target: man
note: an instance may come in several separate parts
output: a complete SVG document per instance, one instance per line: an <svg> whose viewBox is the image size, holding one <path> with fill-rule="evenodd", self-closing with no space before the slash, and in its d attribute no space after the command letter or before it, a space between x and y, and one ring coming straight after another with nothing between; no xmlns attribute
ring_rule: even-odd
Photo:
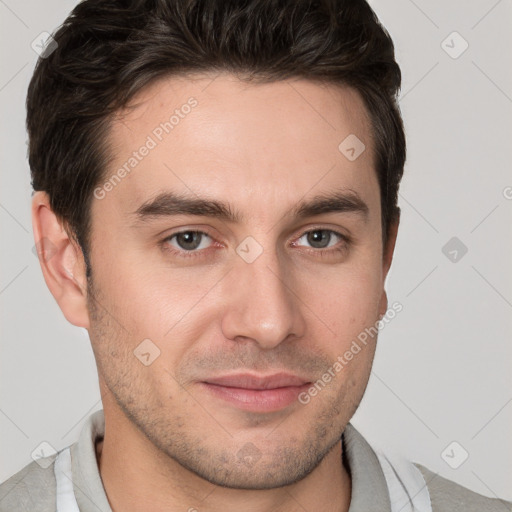
<svg viewBox="0 0 512 512"><path fill-rule="evenodd" d="M350 422L365 392L375 351L378 326L396 310L387 301L384 283L391 264L399 222L397 195L405 160L405 137L396 98L401 79L391 40L365 1L312 2L143 0L139 1L87 0L76 6L39 62L30 85L27 100L30 163L33 180L32 220L45 281L69 322L88 330L98 369L103 409L90 417L78 441L41 465L32 463L0 486L1 511L279 511L512 511L511 503L480 496L415 465L376 454Z"/></svg>

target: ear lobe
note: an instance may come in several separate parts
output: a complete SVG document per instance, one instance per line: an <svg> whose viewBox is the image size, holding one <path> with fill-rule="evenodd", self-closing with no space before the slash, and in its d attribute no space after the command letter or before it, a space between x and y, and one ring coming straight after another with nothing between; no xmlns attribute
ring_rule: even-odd
<svg viewBox="0 0 512 512"><path fill-rule="evenodd" d="M380 301L379 308L379 320L380 320L385 316L388 309L388 302L387 291L383 290Z"/></svg>
<svg viewBox="0 0 512 512"><path fill-rule="evenodd" d="M74 325L89 329L89 318L87 306L87 289L86 268L81 248L76 243L69 235L50 207L48 195L44 192L36 191L32 199L32 219L34 238L39 259L45 282L67 320Z"/></svg>

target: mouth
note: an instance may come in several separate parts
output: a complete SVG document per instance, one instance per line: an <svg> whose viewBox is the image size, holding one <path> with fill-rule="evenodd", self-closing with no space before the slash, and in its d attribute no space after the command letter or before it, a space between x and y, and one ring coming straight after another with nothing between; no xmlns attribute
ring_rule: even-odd
<svg viewBox="0 0 512 512"><path fill-rule="evenodd" d="M242 410L264 413L282 410L298 400L298 395L310 386L312 382L298 376L286 373L280 373L269 375L258 375L245 373L221 376L208 379L199 383L209 395Z"/></svg>

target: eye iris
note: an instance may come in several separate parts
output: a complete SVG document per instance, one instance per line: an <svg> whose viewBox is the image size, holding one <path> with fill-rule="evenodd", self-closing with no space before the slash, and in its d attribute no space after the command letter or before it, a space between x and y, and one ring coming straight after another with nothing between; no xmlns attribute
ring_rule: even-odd
<svg viewBox="0 0 512 512"><path fill-rule="evenodd" d="M193 250L200 246L203 233L195 231L187 231L175 235L178 245L185 250ZM309 244L316 248L324 248L328 246L331 239L331 232L328 230L322 229L324 230L315 230L308 233L307 238Z"/></svg>
<svg viewBox="0 0 512 512"><path fill-rule="evenodd" d="M176 239L181 248L188 250L192 250L197 248L200 244L202 235L198 232L189 231L187 232L180 233L176 235Z"/></svg>
<svg viewBox="0 0 512 512"><path fill-rule="evenodd" d="M317 230L313 231L307 234L308 241L313 247L318 248L325 248L329 244L331 233L326 230ZM318 247L318 243L322 244L323 242L327 243Z"/></svg>

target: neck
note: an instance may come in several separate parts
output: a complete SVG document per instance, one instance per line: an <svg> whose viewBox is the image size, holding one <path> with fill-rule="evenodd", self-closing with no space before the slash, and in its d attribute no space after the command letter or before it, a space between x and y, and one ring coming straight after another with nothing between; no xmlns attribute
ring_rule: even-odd
<svg viewBox="0 0 512 512"><path fill-rule="evenodd" d="M266 490L251 490L223 488L208 482L188 470L158 450L133 427L119 429L117 425L110 431L106 416L105 438L97 443L96 450L98 465L104 487L113 512L139 512L145 510L150 502L152 512L203 511L213 512L229 510L237 510L241 512L302 512L306 510L321 510L325 512L348 512L351 493L351 480L349 472L342 462L342 445L341 440L308 476L300 481L285 487Z"/></svg>

